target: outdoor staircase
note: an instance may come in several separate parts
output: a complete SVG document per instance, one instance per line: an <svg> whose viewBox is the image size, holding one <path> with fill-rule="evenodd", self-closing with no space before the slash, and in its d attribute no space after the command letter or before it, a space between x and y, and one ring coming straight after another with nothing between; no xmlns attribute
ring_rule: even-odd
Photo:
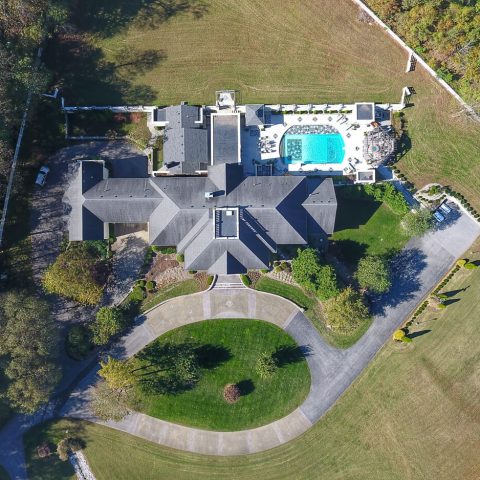
<svg viewBox="0 0 480 480"><path fill-rule="evenodd" d="M238 275L219 275L212 289L223 289L221 290L230 289L243 289L247 288L243 283Z"/></svg>

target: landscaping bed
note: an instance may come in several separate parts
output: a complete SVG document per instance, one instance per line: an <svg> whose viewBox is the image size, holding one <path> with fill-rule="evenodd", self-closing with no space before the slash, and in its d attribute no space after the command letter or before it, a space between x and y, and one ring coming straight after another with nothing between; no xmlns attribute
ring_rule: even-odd
<svg viewBox="0 0 480 480"><path fill-rule="evenodd" d="M278 295L291 301L304 310L305 314L315 326L324 339L337 348L348 348L357 342L368 329L371 323L372 319L363 323L357 328L347 334L337 333L327 326L322 310L321 304L315 296L299 287L274 280L263 275L255 284L255 289L261 291Z"/></svg>
<svg viewBox="0 0 480 480"><path fill-rule="evenodd" d="M199 360L200 376L194 385L179 383L156 373L143 377L148 383L153 377L153 387L137 386L137 398L141 411L149 415L185 425L207 429L225 431L241 430L260 426L282 417L294 410L305 399L310 387L310 373L303 354L291 337L279 328L263 321L240 319L221 319L205 321L181 327L162 336L143 350L136 360L137 368L145 367L145 373L156 369L156 362L164 360L167 350L175 353L176 362L182 355L182 351L193 347ZM279 367L270 378L261 378L256 369L256 362L263 352L274 355L278 361ZM238 385L240 392L240 399L234 404L227 403L222 396L223 388L230 383ZM150 389L164 393L145 393L144 388Z"/></svg>

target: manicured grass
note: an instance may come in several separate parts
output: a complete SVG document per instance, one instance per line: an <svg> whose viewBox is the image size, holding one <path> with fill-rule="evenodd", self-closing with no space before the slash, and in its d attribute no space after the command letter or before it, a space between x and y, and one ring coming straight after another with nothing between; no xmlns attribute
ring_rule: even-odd
<svg viewBox="0 0 480 480"><path fill-rule="evenodd" d="M255 289L261 291L274 294L288 299L303 309L310 309L317 303L316 299L304 292L301 288L278 281L265 276L263 276L255 283Z"/></svg>
<svg viewBox="0 0 480 480"><path fill-rule="evenodd" d="M290 300L305 310L305 314L315 326L325 340L336 347L345 349L350 347L356 343L363 335L367 330L371 323L371 319L360 326L355 330L347 334L341 334L333 331L326 326L326 322L323 314L320 302L311 294L298 287L286 284L282 282L263 276L255 283L255 289L265 292L281 296Z"/></svg>
<svg viewBox="0 0 480 480"><path fill-rule="evenodd" d="M157 292L144 300L141 305L141 311L145 311L153 307L166 300L180 296L195 293L200 291L200 287L198 282L194 279L189 279L182 282L170 285L164 288L162 288Z"/></svg>
<svg viewBox="0 0 480 480"><path fill-rule="evenodd" d="M396 214L385 204L371 200L363 200L342 195L341 189L337 189L337 194L338 207L334 233L331 238L333 251L351 267L356 268L358 261L367 254L378 255L386 254L400 250L408 240L408 236L401 227L402 216Z"/></svg>
<svg viewBox="0 0 480 480"><path fill-rule="evenodd" d="M207 429L226 431L239 430L260 426L282 417L294 410L305 399L310 387L310 373L305 360L293 339L279 328L264 321L240 319L220 319L191 324L169 332L150 344L150 348L160 348L167 343L178 345L193 342L199 345L200 351L201 378L193 388L176 394L156 395L143 393L138 388L138 394L141 404L141 410L152 416L182 424ZM277 353L282 364L271 378L262 380L255 370L255 363L262 352ZM237 403L230 405L223 398L223 387L229 383L239 384L242 395ZM147 362L139 361L140 366Z"/></svg>
<svg viewBox="0 0 480 480"><path fill-rule="evenodd" d="M468 287L466 291L455 294L459 301L450 305L443 311L432 312L432 317L417 329L432 331L416 338L408 345L388 344L355 383L324 418L303 436L281 447L262 453L243 457L215 458L174 451L104 427L83 423L77 423L87 443L86 456L98 480L116 479L121 480L174 478L178 480L234 478L238 480L318 479L339 480L403 480L407 478L430 480L476 480L478 476L478 439L480 435L480 406L478 400L478 388L480 365L480 331L478 324L480 309L477 292L480 288L480 271L462 271L448 286L449 291ZM69 478L53 467L46 472L45 461L33 460L30 447L26 452L32 479L60 479ZM74 430L74 423L61 421L34 430L27 438L27 445L38 444L39 435L53 435L55 431Z"/></svg>

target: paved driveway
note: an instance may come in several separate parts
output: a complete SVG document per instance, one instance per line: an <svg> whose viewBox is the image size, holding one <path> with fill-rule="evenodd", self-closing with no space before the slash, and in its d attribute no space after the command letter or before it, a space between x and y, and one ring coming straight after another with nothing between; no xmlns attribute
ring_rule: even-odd
<svg viewBox="0 0 480 480"><path fill-rule="evenodd" d="M336 349L325 342L311 323L296 306L281 298L248 289L230 290L215 289L211 291L171 300L148 313L139 323L116 347L112 354L120 358L130 357L163 333L183 325L211 318L257 318L271 322L286 330L307 352L307 360L311 374L311 389L303 404L286 417L259 428L238 432L212 432L185 427L134 412L121 422L107 422L109 426L169 447L205 454L220 455L237 455L267 450L287 442L304 432L328 411L362 371L420 301L446 273L457 258L467 249L480 233L480 226L465 215L460 215L452 223L419 239L411 240L397 258L392 291L374 300L373 308L376 314L369 330L354 346L346 350ZM61 414L97 421L88 410L88 388L97 376L93 370L83 381L64 408Z"/></svg>

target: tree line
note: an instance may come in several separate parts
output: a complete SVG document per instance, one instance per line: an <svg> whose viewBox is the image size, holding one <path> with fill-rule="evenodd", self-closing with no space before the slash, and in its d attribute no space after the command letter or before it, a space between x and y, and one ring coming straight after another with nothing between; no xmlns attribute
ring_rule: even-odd
<svg viewBox="0 0 480 480"><path fill-rule="evenodd" d="M480 0L366 0L368 6L402 37L405 42L426 60L429 64L443 79L449 83L468 101L475 103L480 101Z"/></svg>

